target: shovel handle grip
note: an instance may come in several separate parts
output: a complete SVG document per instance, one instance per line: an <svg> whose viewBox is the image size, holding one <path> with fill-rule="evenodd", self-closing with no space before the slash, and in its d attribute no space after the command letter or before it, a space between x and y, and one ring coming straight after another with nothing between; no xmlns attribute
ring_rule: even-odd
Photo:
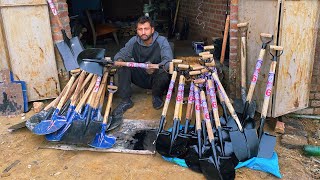
<svg viewBox="0 0 320 180"><path fill-rule="evenodd" d="M206 67L199 65L192 65L190 66L193 71L201 70Z"/></svg>
<svg viewBox="0 0 320 180"><path fill-rule="evenodd" d="M201 56L203 60L204 59L208 59L213 58L213 54L205 54Z"/></svg>
<svg viewBox="0 0 320 180"><path fill-rule="evenodd" d="M184 88L185 78L183 75L180 75L179 80L178 93L177 91L176 101L174 113L174 119L177 119L179 116L180 107L182 103L183 99Z"/></svg>
<svg viewBox="0 0 320 180"><path fill-rule="evenodd" d="M78 104L75 109L76 112L79 113L80 113L81 109L87 100L87 99L92 92L93 89L96 83L98 76L96 75L94 75L91 81L89 86L84 94L80 100Z"/></svg>
<svg viewBox="0 0 320 180"><path fill-rule="evenodd" d="M211 53L209 52L211 51L204 51L206 52L202 52L197 55L201 56L206 55Z"/></svg>
<svg viewBox="0 0 320 180"><path fill-rule="evenodd" d="M260 36L266 38L272 38L274 36L271 34L265 33L261 33Z"/></svg>
<svg viewBox="0 0 320 180"><path fill-rule="evenodd" d="M283 51L284 48L282 46L270 45L270 50Z"/></svg>
<svg viewBox="0 0 320 180"><path fill-rule="evenodd" d="M242 28L247 27L249 23L247 22L243 22L245 23L238 23L237 26L238 28Z"/></svg>
<svg viewBox="0 0 320 180"><path fill-rule="evenodd" d="M201 71L190 71L189 74L191 76L197 75L201 74Z"/></svg>
<svg viewBox="0 0 320 180"><path fill-rule="evenodd" d="M201 130L201 120L200 105L200 95L199 88L196 86L194 86L194 90L195 104L195 112L196 126L196 130Z"/></svg>
<svg viewBox="0 0 320 180"><path fill-rule="evenodd" d="M190 66L186 64L178 64L177 67L183 69L189 69Z"/></svg>
<svg viewBox="0 0 320 180"><path fill-rule="evenodd" d="M172 59L172 61L171 62L176 64L180 64L184 61L183 60L179 59Z"/></svg>
<svg viewBox="0 0 320 180"><path fill-rule="evenodd" d="M213 61L209 63L205 63L205 66L210 67L214 67L216 65L214 61Z"/></svg>
<svg viewBox="0 0 320 180"><path fill-rule="evenodd" d="M213 50L214 49L214 45L210 45L202 47L205 49L203 50Z"/></svg>
<svg viewBox="0 0 320 180"><path fill-rule="evenodd" d="M172 95L173 90L175 83L177 75L177 71L173 71L171 79L167 93L164 105L162 112L162 116L164 116L165 117L169 106Z"/></svg>
<svg viewBox="0 0 320 180"><path fill-rule="evenodd" d="M213 79L214 79L217 84L217 86L221 91L222 96L225 98L225 102L227 107L229 111L231 116L233 117L237 124L240 131L242 132L243 130L242 126L238 117L228 97L225 90L222 85L220 81L216 72L212 74Z"/></svg>
<svg viewBox="0 0 320 180"><path fill-rule="evenodd" d="M205 120L206 126L207 131L210 142L214 139L213 130L212 132L212 127L209 114L208 111L208 106L207 106L205 93L206 92L202 91L200 93L201 102L202 106L202 110L203 116Z"/></svg>

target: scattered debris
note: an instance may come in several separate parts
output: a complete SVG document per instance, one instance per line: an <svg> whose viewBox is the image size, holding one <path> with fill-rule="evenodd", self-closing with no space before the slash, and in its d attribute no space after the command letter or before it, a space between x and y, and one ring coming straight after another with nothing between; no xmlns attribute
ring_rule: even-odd
<svg viewBox="0 0 320 180"><path fill-rule="evenodd" d="M285 123L280 121L277 121L275 129L276 134L277 133L284 134L285 132Z"/></svg>
<svg viewBox="0 0 320 180"><path fill-rule="evenodd" d="M15 161L5 169L2 173L6 173L10 171L13 167L20 163L20 160L17 160Z"/></svg>
<svg viewBox="0 0 320 180"><path fill-rule="evenodd" d="M40 112L44 107L44 103L42 102L33 102L33 111L36 113Z"/></svg>
<svg viewBox="0 0 320 180"><path fill-rule="evenodd" d="M290 149L301 148L303 148L301 147L308 144L308 141L306 137L295 135L286 134L282 136L281 143L286 147Z"/></svg>

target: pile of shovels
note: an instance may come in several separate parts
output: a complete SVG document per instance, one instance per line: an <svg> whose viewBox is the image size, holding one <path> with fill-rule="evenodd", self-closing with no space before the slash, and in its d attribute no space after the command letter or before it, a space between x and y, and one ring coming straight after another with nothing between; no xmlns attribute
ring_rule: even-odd
<svg viewBox="0 0 320 180"><path fill-rule="evenodd" d="M106 135L106 131L110 129L112 122L109 116L113 94L117 89L117 87L113 85L113 77L115 73L114 69L106 68L102 76L96 75L79 69L71 72L72 76L67 84L59 96L43 110L39 113L34 115L27 121L26 125L34 134L41 135L45 135L45 138L49 141L62 141L77 144L87 144L96 148L111 148L115 143L115 137ZM104 102L106 92L108 92L108 98L103 119L102 116L102 109Z"/></svg>
<svg viewBox="0 0 320 180"><path fill-rule="evenodd" d="M237 114L226 93L219 79L212 53L211 55L209 51L200 54L199 63L195 65L176 64L173 69L173 73L160 121L157 137L155 142L157 152L166 157L175 157L184 159L189 168L197 172L202 172L207 179L235 179L235 167L239 161L244 161L254 157L270 158L274 152L275 142L275 137L263 131L269 99L271 94L276 62L279 55L278 51L284 50L279 46L270 46L270 51L274 51L277 53L273 57L269 75L264 104L262 113L260 126L257 132L254 119L248 115L242 116L249 113L242 111L242 114ZM179 77L173 119L173 123L171 129L165 130L166 112L167 112L175 82L177 77ZM186 109L185 123L182 126L182 111L185 87L189 86L188 97L188 101ZM223 115L220 117L218 110L218 105L219 101L223 109ZM195 123L191 122L193 111L195 111ZM243 109L248 110L247 104ZM173 61L178 63L178 60Z"/></svg>

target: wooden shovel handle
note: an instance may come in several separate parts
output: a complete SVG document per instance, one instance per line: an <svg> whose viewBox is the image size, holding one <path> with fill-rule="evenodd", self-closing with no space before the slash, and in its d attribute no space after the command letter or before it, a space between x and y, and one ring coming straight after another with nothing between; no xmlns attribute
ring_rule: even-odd
<svg viewBox="0 0 320 180"><path fill-rule="evenodd" d="M206 97L204 91L201 91L200 94L200 96L202 104L203 109L202 113L206 123L206 127L208 135L208 137L210 141L211 143L213 139L214 141L214 136L213 134L212 127L208 112L208 108L206 107L208 107L206 101Z"/></svg>
<svg viewBox="0 0 320 180"><path fill-rule="evenodd" d="M213 61L209 63L205 63L205 66L208 67L214 67L215 66L215 62Z"/></svg>
<svg viewBox="0 0 320 180"><path fill-rule="evenodd" d="M82 71L78 79L78 83L73 95L72 96L70 99L71 99L71 105L75 105L76 102L79 96L81 89L83 83L86 75L86 72L84 71Z"/></svg>
<svg viewBox="0 0 320 180"><path fill-rule="evenodd" d="M61 109L63 105L66 100L68 94L71 88L73 83L74 83L75 79L75 76L71 76L70 80L69 81L66 86L67 88L66 93L61 97L60 101L57 106L57 109L61 110L59 109Z"/></svg>
<svg viewBox="0 0 320 180"><path fill-rule="evenodd" d="M260 69L262 65L264 58L264 57L266 50L262 48L260 51L258 59L256 63L255 69L253 74L252 78L248 92L246 101L248 101L250 103L252 99L256 83L258 79L260 71Z"/></svg>
<svg viewBox="0 0 320 180"><path fill-rule="evenodd" d="M272 38L274 36L271 34L265 33L261 33L260 36L263 37L268 38Z"/></svg>
<svg viewBox="0 0 320 180"><path fill-rule="evenodd" d="M201 56L206 55L211 53L209 52L211 51L204 51L206 52L202 52L197 55Z"/></svg>
<svg viewBox="0 0 320 180"><path fill-rule="evenodd" d="M241 64L240 62L241 66L241 96L244 102L245 100L246 102L246 76L247 72L246 67L246 37L241 37L241 59L240 57Z"/></svg>
<svg viewBox="0 0 320 180"><path fill-rule="evenodd" d="M210 45L202 47L205 49L203 50L213 50L214 48L214 46L213 45Z"/></svg>
<svg viewBox="0 0 320 180"><path fill-rule="evenodd" d="M200 130L201 128L201 120L200 105L200 95L199 88L196 86L194 86L194 90L195 102L195 110L196 126L196 130Z"/></svg>
<svg viewBox="0 0 320 180"><path fill-rule="evenodd" d="M194 100L194 86L193 82L191 82L189 91L188 102L186 112L186 119L190 119L192 114L192 109L194 102L193 104Z"/></svg>
<svg viewBox="0 0 320 180"><path fill-rule="evenodd" d="M177 64L179 64L183 62L183 60L179 59L172 59L172 61L170 62Z"/></svg>
<svg viewBox="0 0 320 180"><path fill-rule="evenodd" d="M238 28L242 28L247 27L249 23L247 22L243 22L245 23L238 23L237 26Z"/></svg>
<svg viewBox="0 0 320 180"><path fill-rule="evenodd" d="M240 131L242 132L243 130L242 126L238 117L228 97L225 90L224 89L220 81L216 72L212 74L212 76L216 83L218 84L218 88L220 89L222 94L225 99L225 102L227 107L229 111L231 116L233 117L237 124Z"/></svg>
<svg viewBox="0 0 320 180"><path fill-rule="evenodd" d="M188 69L190 66L186 64L178 64L177 67L183 69Z"/></svg>
<svg viewBox="0 0 320 180"><path fill-rule="evenodd" d="M53 17L56 17L57 22L60 28L63 29L64 29L63 25L62 24L59 16L58 15L58 11L54 4L55 3L51 0L47 0L48 3L53 15L55 16Z"/></svg>
<svg viewBox="0 0 320 180"><path fill-rule="evenodd" d="M269 72L267 85L266 88L263 104L261 114L261 118L265 118L267 114L270 98L272 94L273 82L274 82L275 72L277 62L276 61L272 61Z"/></svg>
<svg viewBox="0 0 320 180"><path fill-rule="evenodd" d="M112 102L113 98L113 95L115 91L113 90L118 88L112 88L112 90L108 90L109 92L108 99L106 107L104 116L103 120L103 124L107 124L108 119L110 112ZM113 86L114 85L109 85L108 88Z"/></svg>
<svg viewBox="0 0 320 180"><path fill-rule="evenodd" d="M166 115L169 105L171 99L172 93L176 79L177 75L177 71L173 71L171 79L167 93L166 98L162 112L162 116L166 116Z"/></svg>
<svg viewBox="0 0 320 180"><path fill-rule="evenodd" d="M84 88L92 78L94 74L93 73L89 73L91 74L88 74L81 87L82 91Z"/></svg>
<svg viewBox="0 0 320 180"><path fill-rule="evenodd" d="M189 74L191 76L197 75L201 74L201 71L190 71Z"/></svg>
<svg viewBox="0 0 320 180"><path fill-rule="evenodd" d="M100 75L97 79L96 83L93 89L92 94L90 98L89 104L92 108L94 104L94 103L96 100L97 95L99 91L100 88L101 90L101 80L102 82L101 78L102 79Z"/></svg>
<svg viewBox="0 0 320 180"><path fill-rule="evenodd" d="M230 15L227 15L225 25L223 40L221 53L220 62L222 64L224 63L225 55L226 47L227 43L228 31L229 29Z"/></svg>
<svg viewBox="0 0 320 180"><path fill-rule="evenodd" d="M211 79L207 81L209 89L210 98L211 100L211 104L213 112L214 119L215 121L215 126L218 127L216 128L221 127L220 119L219 118L219 114L218 110L217 105L216 93L215 92L211 92L211 91L215 91L215 88L213 83Z"/></svg>
<svg viewBox="0 0 320 180"><path fill-rule="evenodd" d="M282 46L270 45L270 50L283 51L284 48Z"/></svg>
<svg viewBox="0 0 320 180"><path fill-rule="evenodd" d="M64 88L56 99L55 99L44 108L45 112L46 111L51 108L51 107L56 108L56 107L59 102L61 98L66 92L68 87L66 85ZM69 82L71 80L70 78Z"/></svg>
<svg viewBox="0 0 320 180"><path fill-rule="evenodd" d="M86 91L84 95L83 95L75 109L75 111L79 113L81 110L81 109L87 100L87 99L91 93L96 83L98 76L96 75L94 75L89 86Z"/></svg>
<svg viewBox="0 0 320 180"><path fill-rule="evenodd" d="M213 58L213 54L205 54L201 56L203 60L204 59L208 59Z"/></svg>
<svg viewBox="0 0 320 180"><path fill-rule="evenodd" d="M115 61L114 64L115 66L130 67L135 67L147 69L159 69L159 64L153 64L141 63L131 62Z"/></svg>
<svg viewBox="0 0 320 180"><path fill-rule="evenodd" d="M197 71L202 69L206 67L199 65L192 65L194 66L190 66L193 71Z"/></svg>
<svg viewBox="0 0 320 180"><path fill-rule="evenodd" d="M102 79L99 90L97 94L95 99L94 100L93 104L93 108L97 108L99 104L100 99L103 92L105 92L106 85L108 77L109 72L107 71L105 71L105 72Z"/></svg>
<svg viewBox="0 0 320 180"><path fill-rule="evenodd" d="M177 94L175 107L174 114L174 119L175 119L179 118L179 114L181 103L182 105L183 97L183 92L185 80L185 77L182 75L180 75L179 80L179 85Z"/></svg>

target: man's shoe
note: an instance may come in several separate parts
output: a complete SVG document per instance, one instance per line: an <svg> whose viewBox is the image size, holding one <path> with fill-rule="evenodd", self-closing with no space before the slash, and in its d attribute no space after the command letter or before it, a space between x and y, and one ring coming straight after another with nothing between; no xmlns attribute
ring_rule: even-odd
<svg viewBox="0 0 320 180"><path fill-rule="evenodd" d="M164 103L162 99L162 97L158 96L153 96L152 99L152 101L154 109L158 110L159 109L163 107Z"/></svg>
<svg viewBox="0 0 320 180"><path fill-rule="evenodd" d="M116 117L120 115L123 115L125 112L126 111L134 106L134 104L131 99L123 99L113 111L112 115Z"/></svg>

